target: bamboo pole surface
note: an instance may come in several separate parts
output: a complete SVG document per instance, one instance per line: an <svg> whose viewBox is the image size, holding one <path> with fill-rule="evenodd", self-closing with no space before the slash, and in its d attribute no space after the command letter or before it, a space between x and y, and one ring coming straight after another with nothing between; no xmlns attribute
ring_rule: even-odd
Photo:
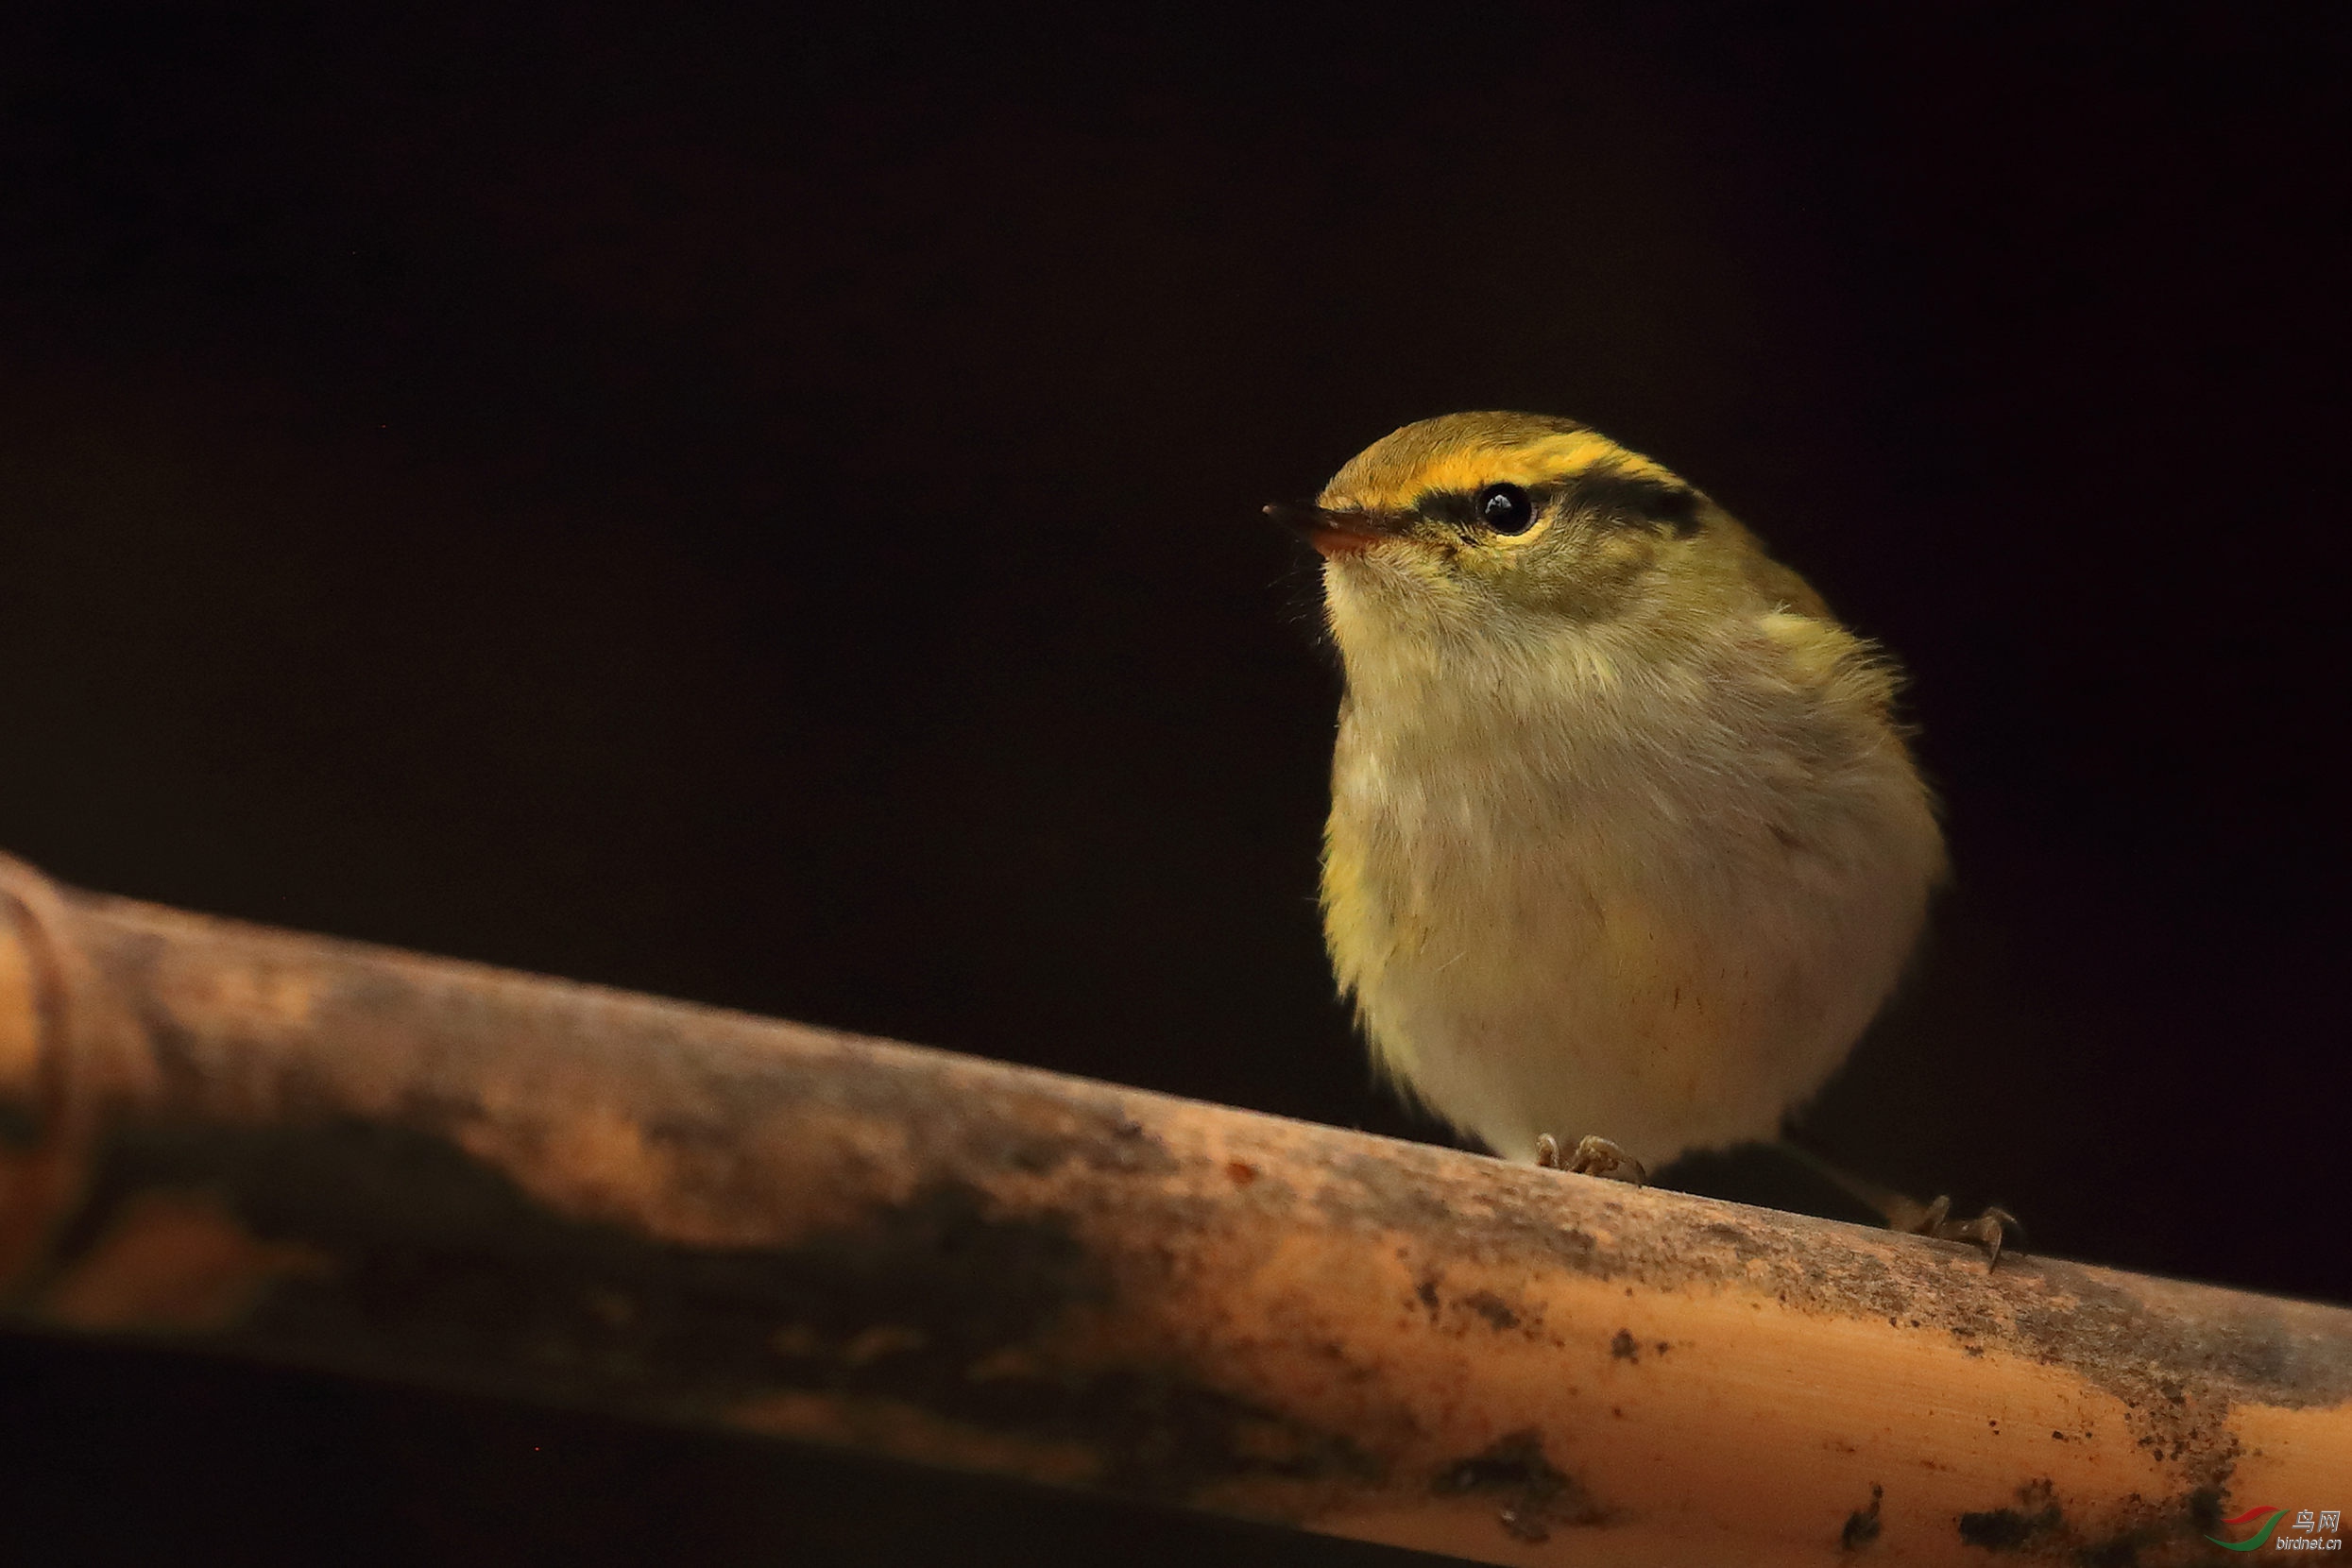
<svg viewBox="0 0 2352 1568"><path fill-rule="evenodd" d="M2025 1256L1988 1271L1977 1249L1585 1178L870 1039L83 895L0 861L0 1297L16 1330L162 1340L299 1365L759 1433L1197 1507L1500 1563L1982 1562L1990 1554L2097 1564L2232 1560L2205 1541L2249 1506L2341 1507L2352 1490L2352 1312Z"/></svg>

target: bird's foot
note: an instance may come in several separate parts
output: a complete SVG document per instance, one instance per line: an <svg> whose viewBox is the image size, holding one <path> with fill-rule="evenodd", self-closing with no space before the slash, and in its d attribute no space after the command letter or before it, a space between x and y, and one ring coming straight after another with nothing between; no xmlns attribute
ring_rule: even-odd
<svg viewBox="0 0 2352 1568"><path fill-rule="evenodd" d="M1996 1266L2005 1245L2022 1249L2026 1232L2016 1217L1999 1206L1989 1206L1974 1219L1956 1221L1950 1219L1951 1199L1945 1195L1925 1205L1898 1191L1858 1176L1836 1164L1794 1132L1785 1132L1779 1145L1785 1152L1880 1215L1890 1230L1940 1239L1971 1241L1986 1250L1988 1270Z"/></svg>
<svg viewBox="0 0 2352 1568"><path fill-rule="evenodd" d="M1645 1165L1611 1141L1594 1134L1582 1137L1574 1151L1563 1159L1558 1140L1547 1133L1539 1135L1536 1142L1536 1164L1540 1167L1620 1181L1638 1185L1646 1184L1647 1174Z"/></svg>
<svg viewBox="0 0 2352 1568"><path fill-rule="evenodd" d="M2003 1247L2013 1232L2021 1239L2024 1227L2006 1210L1992 1204L1972 1219L1953 1220L1949 1218L1951 1203L1950 1196L1939 1196L1896 1228L1939 1239L1970 1241L1985 1248L1988 1255L1988 1270L1996 1266Z"/></svg>

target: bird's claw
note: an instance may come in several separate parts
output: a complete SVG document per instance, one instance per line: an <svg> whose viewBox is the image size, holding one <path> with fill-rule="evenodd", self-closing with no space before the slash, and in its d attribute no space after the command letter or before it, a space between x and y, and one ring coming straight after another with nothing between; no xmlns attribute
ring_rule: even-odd
<svg viewBox="0 0 2352 1568"><path fill-rule="evenodd" d="M2015 1217L2000 1206L1988 1206L1976 1218L1966 1220L1950 1219L1951 1197L1941 1195L1927 1205L1904 1230L1939 1239L1970 1241L1985 1248L1988 1255L1988 1270L1996 1267L2003 1247L2013 1232L2021 1239L2024 1228Z"/></svg>
<svg viewBox="0 0 2352 1568"><path fill-rule="evenodd" d="M1583 1136L1573 1152L1563 1159L1558 1140L1546 1133L1536 1139L1536 1164L1540 1167L1628 1183L1638 1185L1646 1184L1646 1167L1611 1140L1595 1135Z"/></svg>

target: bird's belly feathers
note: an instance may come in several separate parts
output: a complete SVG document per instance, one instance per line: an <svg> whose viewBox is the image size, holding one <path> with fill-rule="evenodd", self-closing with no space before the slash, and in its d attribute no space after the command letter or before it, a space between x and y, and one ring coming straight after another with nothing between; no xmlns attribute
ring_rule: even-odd
<svg viewBox="0 0 2352 1568"><path fill-rule="evenodd" d="M1326 928L1341 984L1354 993L1378 1062L1432 1109L1508 1157L1531 1157L1537 1134L1603 1134L1655 1166L1683 1150L1764 1137L1836 1067L1894 983L1917 936L1941 841L1906 756L1860 754L1829 770L1764 756L1739 767L1695 767L1669 749L1621 745L1549 760L1520 733L1491 767L1459 742L1424 748L1351 722L1340 738L1325 877Z"/></svg>

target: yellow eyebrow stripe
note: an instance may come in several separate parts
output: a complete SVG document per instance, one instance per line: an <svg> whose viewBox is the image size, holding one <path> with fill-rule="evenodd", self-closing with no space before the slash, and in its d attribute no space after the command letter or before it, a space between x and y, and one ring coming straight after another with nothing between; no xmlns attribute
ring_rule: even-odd
<svg viewBox="0 0 2352 1568"><path fill-rule="evenodd" d="M1613 462L1625 475L1674 481L1674 476L1661 465L1629 452L1596 432L1564 432L1508 449L1475 447L1441 453L1379 493L1355 495L1356 503L1378 509L1404 508L1427 490L1471 491L1491 483L1508 483L1533 486L1572 477L1604 462Z"/></svg>

